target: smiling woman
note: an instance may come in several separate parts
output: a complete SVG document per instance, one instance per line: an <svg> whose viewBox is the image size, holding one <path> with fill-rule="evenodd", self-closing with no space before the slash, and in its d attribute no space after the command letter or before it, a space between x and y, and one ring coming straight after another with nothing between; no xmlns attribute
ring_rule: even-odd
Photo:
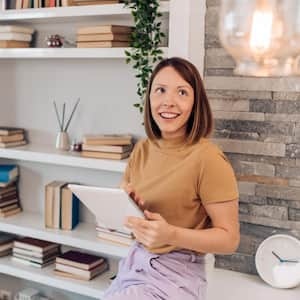
<svg viewBox="0 0 300 300"><path fill-rule="evenodd" d="M160 62L154 70L150 79L145 100L145 127L148 138L138 142L131 155L121 185L143 209L146 218L128 216L125 224L133 233L137 240L130 250L127 258L121 260L118 275L106 293L104 299L109 300L167 299L186 300L205 300L206 288L206 277L204 267L204 254L209 253L232 253L237 247L239 242L238 197L237 183L232 169L226 157L218 147L210 142L208 138L212 130L212 116L208 100L198 70L189 62L180 58L170 58Z"/></svg>

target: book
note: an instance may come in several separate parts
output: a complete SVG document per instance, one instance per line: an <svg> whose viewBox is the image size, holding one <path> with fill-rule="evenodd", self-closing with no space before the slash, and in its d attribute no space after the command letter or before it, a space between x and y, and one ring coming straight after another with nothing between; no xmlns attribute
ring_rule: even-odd
<svg viewBox="0 0 300 300"><path fill-rule="evenodd" d="M107 264L103 266L103 269L99 269L99 273L98 274L96 273L92 274L95 276L93 277L91 277L91 275L86 277L84 276L77 275L73 273L64 272L56 269L54 269L54 274L64 277L69 278L81 280L90 280L99 275L103 273L109 269L109 265Z"/></svg>
<svg viewBox="0 0 300 300"><path fill-rule="evenodd" d="M113 33L129 33L133 31L133 27L128 26L116 25L97 25L99 26L95 26L83 27L78 29L77 32L78 35L91 34Z"/></svg>
<svg viewBox="0 0 300 300"><path fill-rule="evenodd" d="M4 199L9 196L15 193L16 195L17 189L15 185L11 185L6 187L0 188L0 200L3 199Z"/></svg>
<svg viewBox="0 0 300 300"><path fill-rule="evenodd" d="M90 270L85 270L74 267L67 265L61 264L56 262L55 265L55 270L59 271L76 275L81 277L84 279L89 280L99 275L108 269L108 265L107 262L104 262L100 265Z"/></svg>
<svg viewBox="0 0 300 300"><path fill-rule="evenodd" d="M8 40L23 41L30 42L32 40L32 36L31 34L23 33L16 33L6 32L4 33L0 33L0 40Z"/></svg>
<svg viewBox="0 0 300 300"><path fill-rule="evenodd" d="M93 158L106 159L119 160L127 158L130 156L131 151L130 151L123 153L111 153L105 152L87 151L81 151L81 156L86 157Z"/></svg>
<svg viewBox="0 0 300 300"><path fill-rule="evenodd" d="M23 4L23 0L16 0L16 9L22 9Z"/></svg>
<svg viewBox="0 0 300 300"><path fill-rule="evenodd" d="M17 187L14 185L10 185L6 187L1 187L0 190L0 201L3 200L4 200L8 197L17 193Z"/></svg>
<svg viewBox="0 0 300 300"><path fill-rule="evenodd" d="M0 126L0 135L11 135L19 133L24 133L24 129L22 128L10 127Z"/></svg>
<svg viewBox="0 0 300 300"><path fill-rule="evenodd" d="M0 42L0 48L28 48L30 47L30 43L28 42L19 41L7 40L3 40L1 41Z"/></svg>
<svg viewBox="0 0 300 300"><path fill-rule="evenodd" d="M20 213L22 211L21 207L16 207L18 208L11 209L7 211L3 212L0 212L0 217L4 217L3 218L7 217Z"/></svg>
<svg viewBox="0 0 300 300"><path fill-rule="evenodd" d="M66 185L67 183L63 181L57 181L56 185L54 187L54 192L53 211L53 224L52 228L60 229L61 227L61 203L62 187Z"/></svg>
<svg viewBox="0 0 300 300"><path fill-rule="evenodd" d="M128 34L120 34L106 33L104 34L92 34L78 35L77 38L77 42L86 42L105 41L124 41L129 42L130 40L130 35Z"/></svg>
<svg viewBox="0 0 300 300"><path fill-rule="evenodd" d="M5 10L10 9L16 9L16 1L6 0L5 6Z"/></svg>
<svg viewBox="0 0 300 300"><path fill-rule="evenodd" d="M18 176L18 174L19 174L17 165L11 164L0 164L0 182L7 183L9 182Z"/></svg>
<svg viewBox="0 0 300 300"><path fill-rule="evenodd" d="M23 9L27 9L30 8L30 0L23 0L22 3L22 7Z"/></svg>
<svg viewBox="0 0 300 300"><path fill-rule="evenodd" d="M24 134L22 133L18 133L20 134L15 134L7 136L0 136L0 142L13 142L17 141L24 140ZM0 43L1 45L1 41Z"/></svg>
<svg viewBox="0 0 300 300"><path fill-rule="evenodd" d="M23 141L9 142L1 143L0 141L0 147L2 148L6 148L20 146L27 144L27 143L24 139Z"/></svg>
<svg viewBox="0 0 300 300"><path fill-rule="evenodd" d="M44 264L49 262L50 261L54 262L55 260L56 255L53 255L46 257L39 258L25 255L17 253L13 251L13 256L16 257L26 260L34 262L41 264Z"/></svg>
<svg viewBox="0 0 300 300"><path fill-rule="evenodd" d="M4 252L5 251L13 248L13 239L11 242L1 245L0 246L0 252Z"/></svg>
<svg viewBox="0 0 300 300"><path fill-rule="evenodd" d="M82 0L76 1L77 0L73 0L72 3L73 6L78 6L93 5L97 5L112 4L116 4L120 2L117 0L95 0L97 1L90 0L86 1Z"/></svg>
<svg viewBox="0 0 300 300"><path fill-rule="evenodd" d="M6 206L18 203L18 199L16 197L15 199L4 201L6 202L1 202L0 205L0 209L2 209L4 207L8 207Z"/></svg>
<svg viewBox="0 0 300 300"><path fill-rule="evenodd" d="M11 249L8 249L0 252L0 257L2 257L6 256L11 255L12 251Z"/></svg>
<svg viewBox="0 0 300 300"><path fill-rule="evenodd" d="M5 195L0 196L0 205L8 201L12 200L17 199L17 193L16 191L12 191L10 192L3 194Z"/></svg>
<svg viewBox="0 0 300 300"><path fill-rule="evenodd" d="M71 6L72 4L72 0L61 0L61 6L64 7Z"/></svg>
<svg viewBox="0 0 300 300"><path fill-rule="evenodd" d="M28 266L32 266L40 268L42 268L49 265L53 264L55 261L56 260L52 260L46 263L42 264L32 261L25 260L21 258L13 256L10 258L14 261L24 264Z"/></svg>
<svg viewBox="0 0 300 300"><path fill-rule="evenodd" d="M124 236L117 234L115 234L112 232L97 231L97 237L102 240L106 242L111 242L123 245L124 246L131 246L134 241L134 239L129 236L129 237Z"/></svg>
<svg viewBox="0 0 300 300"><path fill-rule="evenodd" d="M128 238L132 239L134 238L132 234L133 233L129 233L113 229L109 229L105 227L100 225L97 223L96 227L96 231L99 232L109 233L119 236Z"/></svg>
<svg viewBox="0 0 300 300"><path fill-rule="evenodd" d="M6 183L2 182L0 182L0 189L3 188L11 186L13 183L14 185L17 180L19 178L17 177L11 180L11 181ZM1 200L1 196L0 198Z"/></svg>
<svg viewBox="0 0 300 300"><path fill-rule="evenodd" d="M104 48L121 47L129 47L130 45L130 43L129 42L115 41L99 41L95 42L77 42L77 48Z"/></svg>
<svg viewBox="0 0 300 300"><path fill-rule="evenodd" d="M15 235L8 233L4 232L0 232L0 245L5 245L5 244L13 242L16 237Z"/></svg>
<svg viewBox="0 0 300 300"><path fill-rule="evenodd" d="M66 186L65 185L62 189L61 210L61 229L66 230L70 230L74 229L79 222L79 200L75 194L73 194L71 190Z"/></svg>
<svg viewBox="0 0 300 300"><path fill-rule="evenodd" d="M104 258L100 256L81 252L73 250L70 250L56 257L56 262L62 264L75 267L84 270L90 270L101 264L105 262L105 258Z"/></svg>
<svg viewBox="0 0 300 300"><path fill-rule="evenodd" d="M119 134L105 134L103 135L85 135L83 138L83 142L84 144L95 145L131 145L132 143L132 137L131 135Z"/></svg>
<svg viewBox="0 0 300 300"><path fill-rule="evenodd" d="M14 203L15 204L10 204L4 207L1 207L0 210L0 214L3 213L5 213L13 210L19 207L18 204Z"/></svg>
<svg viewBox="0 0 300 300"><path fill-rule="evenodd" d="M46 256L54 255L54 254L56 255L60 254L60 248L54 248L47 251L41 252L41 253L31 250L29 250L17 247L14 246L13 251L14 253L18 253L19 254L28 256L38 258L42 258Z"/></svg>
<svg viewBox="0 0 300 300"><path fill-rule="evenodd" d="M35 251L39 253L44 253L49 250L55 248L59 248L60 246L59 244L51 242L38 239L36 239L29 237L25 237L14 241L14 247Z"/></svg>
<svg viewBox="0 0 300 300"><path fill-rule="evenodd" d="M111 145L113 146L107 145L96 145L86 144L82 144L82 150L85 151L94 151L103 152L118 153L122 153L127 152L132 150L133 146L132 144L128 145Z"/></svg>
<svg viewBox="0 0 300 300"><path fill-rule="evenodd" d="M61 226L61 190L64 185L66 185L66 182L60 181L55 181L51 182L45 186L45 218L44 216L45 223L45 227L50 228L55 228L59 229Z"/></svg>
<svg viewBox="0 0 300 300"><path fill-rule="evenodd" d="M44 213L45 227L48 228L52 228L53 224L53 212L54 194L54 187L56 183L56 181L55 181L48 183L45 187L45 200Z"/></svg>

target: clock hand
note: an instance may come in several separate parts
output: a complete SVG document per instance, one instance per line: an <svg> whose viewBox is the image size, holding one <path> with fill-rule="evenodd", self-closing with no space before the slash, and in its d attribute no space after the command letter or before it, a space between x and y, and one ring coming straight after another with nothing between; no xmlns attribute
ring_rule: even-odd
<svg viewBox="0 0 300 300"><path fill-rule="evenodd" d="M281 262L285 261L277 254L273 251L272 250L272 254Z"/></svg>
<svg viewBox="0 0 300 300"><path fill-rule="evenodd" d="M273 251L272 250L272 254L281 262L297 263L299 263L300 261L295 259L284 259L282 258L277 254Z"/></svg>
<svg viewBox="0 0 300 300"><path fill-rule="evenodd" d="M286 259L282 259L282 262L286 262L295 263L299 263L299 260Z"/></svg>

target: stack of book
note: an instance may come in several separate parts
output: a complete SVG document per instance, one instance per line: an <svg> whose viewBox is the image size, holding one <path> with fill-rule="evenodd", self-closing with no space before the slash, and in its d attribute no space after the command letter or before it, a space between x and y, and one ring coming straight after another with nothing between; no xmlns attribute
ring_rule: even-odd
<svg viewBox="0 0 300 300"><path fill-rule="evenodd" d="M70 5L77 6L94 5L112 4L116 4L120 2L119 0L71 0L70 3Z"/></svg>
<svg viewBox="0 0 300 300"><path fill-rule="evenodd" d="M11 254L12 253L13 243L15 239L15 236L11 234L3 232L0 232L0 257L6 256Z"/></svg>
<svg viewBox="0 0 300 300"><path fill-rule="evenodd" d="M63 181L53 181L45 186L45 227L49 228L53 228L67 230L71 230L75 228L79 221L79 200L71 191L68 187L68 183Z"/></svg>
<svg viewBox="0 0 300 300"><path fill-rule="evenodd" d="M34 31L34 29L26 27L21 26L9 25L1 25L0 28L0 48L28 48L32 39L32 35Z"/></svg>
<svg viewBox="0 0 300 300"><path fill-rule="evenodd" d="M28 237L25 237L14 241L13 250L13 260L24 264L33 266L41 268L51 264L55 262L55 259L58 254L60 254L60 245L55 243L50 242L32 238Z"/></svg>
<svg viewBox="0 0 300 300"><path fill-rule="evenodd" d="M110 159L114 159L118 160L126 158L129 156L133 148L132 137L131 135L123 135L116 134L112 135L87 135L83 137L83 141L81 155L85 157L99 158Z"/></svg>
<svg viewBox="0 0 300 300"><path fill-rule="evenodd" d="M129 246L133 243L134 239L134 238L133 234L125 232L118 231L116 230L112 230L107 228L101 224L99 223L97 223L96 228L97 233L97 237L102 240L116 243L127 246Z"/></svg>
<svg viewBox="0 0 300 300"><path fill-rule="evenodd" d="M3 148L14 147L24 145L27 143L25 139L25 131L23 128L7 127L0 126L0 147ZM0 42L1 44L1 40Z"/></svg>
<svg viewBox="0 0 300 300"><path fill-rule="evenodd" d="M7 0L6 3L6 9L24 9L35 8L50 7L69 6L67 5L62 5L65 3L71 3L72 0Z"/></svg>
<svg viewBox="0 0 300 300"><path fill-rule="evenodd" d="M65 277L86 280L90 280L95 277L101 274L110 268L109 267L107 260L103 257L71 250L60 255L56 258L55 271L54 269L55 274Z"/></svg>
<svg viewBox="0 0 300 300"><path fill-rule="evenodd" d="M130 47L130 41L131 37L132 27L128 26L114 25L101 25L97 26L79 28L77 32L77 48L99 48L106 47L104 48L119 47Z"/></svg>
<svg viewBox="0 0 300 300"><path fill-rule="evenodd" d="M0 165L0 217L5 217L17 214L17 213L21 212L21 209L18 196L17 189L17 181L19 174L18 167L15 165L8 165Z"/></svg>
<svg viewBox="0 0 300 300"><path fill-rule="evenodd" d="M74 6L93 5L111 4L115 4L121 2L118 0L6 0L6 9L22 9L37 8L58 7Z"/></svg>

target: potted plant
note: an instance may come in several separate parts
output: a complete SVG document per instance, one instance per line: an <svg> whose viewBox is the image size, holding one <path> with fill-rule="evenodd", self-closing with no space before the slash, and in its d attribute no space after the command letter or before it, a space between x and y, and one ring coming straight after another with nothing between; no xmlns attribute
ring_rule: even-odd
<svg viewBox="0 0 300 300"><path fill-rule="evenodd" d="M131 49L125 51L126 57L126 63L131 63L135 72L135 77L138 78L137 89L137 93L140 99L141 100L133 105L139 109L140 113L143 113L144 103L144 96L147 88L148 82L152 72L154 64L163 58L162 56L163 52L159 48L162 39L165 35L161 30L161 22L159 19L162 15L159 11L159 0L124 0L125 6L131 9L131 13L134 20L134 28L131 37Z"/></svg>

